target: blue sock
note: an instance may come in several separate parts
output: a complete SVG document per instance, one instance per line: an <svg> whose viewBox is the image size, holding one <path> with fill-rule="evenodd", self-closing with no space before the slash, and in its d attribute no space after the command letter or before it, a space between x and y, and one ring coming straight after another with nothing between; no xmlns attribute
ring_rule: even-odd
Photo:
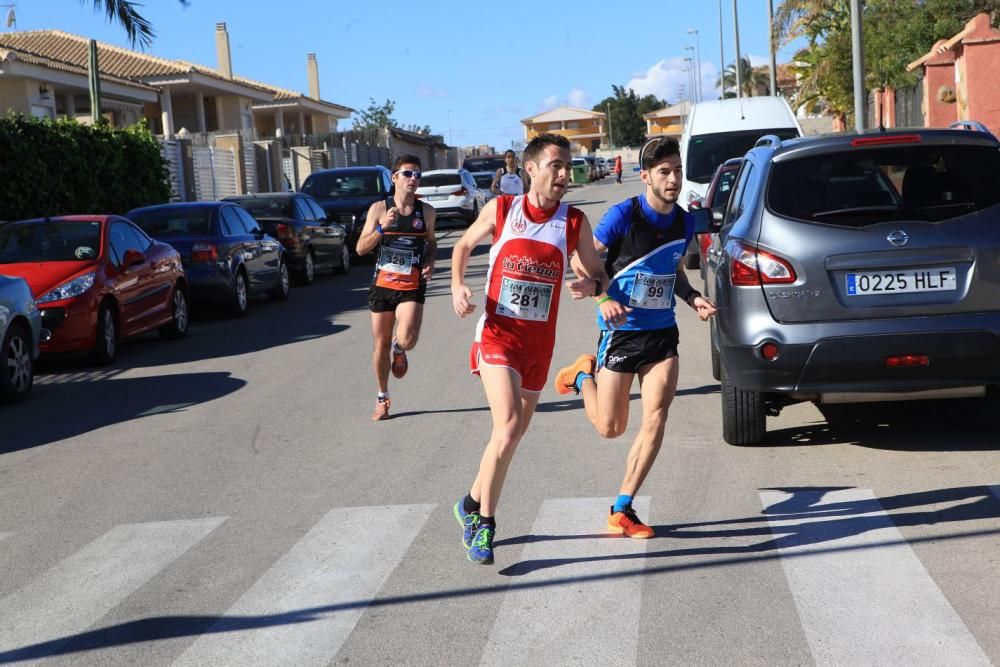
<svg viewBox="0 0 1000 667"><path fill-rule="evenodd" d="M594 375L582 372L578 372L574 382L574 385L578 393L582 391L582 387L583 383L586 379L594 379Z"/></svg>
<svg viewBox="0 0 1000 667"><path fill-rule="evenodd" d="M630 507L634 496L627 495L618 495L614 503L613 512L618 512L623 511L626 507Z"/></svg>

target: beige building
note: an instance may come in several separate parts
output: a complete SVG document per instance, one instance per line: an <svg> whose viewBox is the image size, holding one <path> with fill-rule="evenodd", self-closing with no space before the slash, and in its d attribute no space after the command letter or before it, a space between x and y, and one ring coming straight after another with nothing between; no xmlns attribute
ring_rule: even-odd
<svg viewBox="0 0 1000 667"><path fill-rule="evenodd" d="M145 117L154 133L171 137L183 128L192 133L256 128L261 136L281 134L286 121L298 133L318 133L336 130L338 120L349 117L352 109L320 100L315 56L311 54L307 62L311 94L307 96L235 75L232 69L229 38L225 23L218 23L215 30L218 69L184 61L165 59L98 42L98 58L102 90L101 111L114 125L125 126ZM52 117L69 116L85 121L90 117L87 75L89 38L54 30L0 33L0 112L10 109L29 115Z"/></svg>
<svg viewBox="0 0 1000 667"><path fill-rule="evenodd" d="M671 136L680 138L683 128L692 105L691 101L685 100L675 104L643 115L647 125L646 135L647 139L667 137Z"/></svg>
<svg viewBox="0 0 1000 667"><path fill-rule="evenodd" d="M524 126L525 142L529 141L540 133L552 133L567 137L571 143L571 150L575 153L589 154L597 150L601 144L607 142L606 114L569 107L559 107L521 121Z"/></svg>

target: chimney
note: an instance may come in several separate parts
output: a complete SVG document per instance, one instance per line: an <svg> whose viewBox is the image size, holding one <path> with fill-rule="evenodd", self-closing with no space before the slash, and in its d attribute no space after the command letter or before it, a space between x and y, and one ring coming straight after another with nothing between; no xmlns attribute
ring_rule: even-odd
<svg viewBox="0 0 1000 667"><path fill-rule="evenodd" d="M320 92L318 72L318 65L315 52L307 54L307 72L309 92L309 98L318 101L320 100Z"/></svg>
<svg viewBox="0 0 1000 667"><path fill-rule="evenodd" d="M218 65L219 70L224 78L232 80L233 77L228 33L225 22L216 23L216 45Z"/></svg>

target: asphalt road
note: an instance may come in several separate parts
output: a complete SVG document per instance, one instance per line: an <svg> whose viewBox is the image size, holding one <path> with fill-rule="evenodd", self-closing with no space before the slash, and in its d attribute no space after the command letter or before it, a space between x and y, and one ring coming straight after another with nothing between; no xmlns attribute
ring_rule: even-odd
<svg viewBox="0 0 1000 667"><path fill-rule="evenodd" d="M470 485L489 431L489 416L479 381L466 371L475 318L457 319L449 302L450 250L460 230L445 230L425 312L423 332L405 379L392 382L393 420L370 422L374 398L366 292L371 265L294 290L288 303L253 302L246 319L234 321L204 313L183 342L161 342L154 334L125 344L116 365L99 370L72 361L44 365L29 402L0 411L0 662L84 665L471 664L718 665L1000 664L1000 458L994 404L970 402L865 406L822 412L811 404L795 405L769 421L766 444L742 449L721 442L719 386L710 375L707 326L681 306L681 380L662 453L635 505L659 534L646 542L605 536L604 523L637 423L620 440L601 441L585 420L579 400L546 390L512 467L498 513L497 564L485 568L467 562L451 507ZM563 297L554 367L571 361L597 343L592 307ZM583 208L595 224L608 206L640 191L634 173L619 187L611 179L572 190L567 199ZM487 249L483 245L470 266L470 281L480 298Z"/></svg>

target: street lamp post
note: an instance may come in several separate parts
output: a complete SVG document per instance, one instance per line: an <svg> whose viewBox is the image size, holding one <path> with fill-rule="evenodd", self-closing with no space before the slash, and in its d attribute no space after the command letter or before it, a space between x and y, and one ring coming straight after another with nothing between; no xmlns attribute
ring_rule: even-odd
<svg viewBox="0 0 1000 667"><path fill-rule="evenodd" d="M694 34L696 41L695 47L697 82L697 93L698 101L702 101L704 99L703 94L703 85L701 68L700 49L700 41L698 29L692 28L687 30L687 34Z"/></svg>
<svg viewBox="0 0 1000 667"><path fill-rule="evenodd" d="M777 95L776 55L776 48L774 36L773 19L773 0L768 0L768 32L770 56L770 93L773 97Z"/></svg>
<svg viewBox="0 0 1000 667"><path fill-rule="evenodd" d="M734 63L736 83L736 96L739 98L743 96L742 85L741 60L738 22L737 1L732 0L734 27L735 59Z"/></svg>
<svg viewBox="0 0 1000 667"><path fill-rule="evenodd" d="M687 73L688 77L687 81L688 91L687 99L692 103L694 103L695 91L695 87L693 83L693 73L694 69L693 64L693 60L690 56L683 59L687 66L684 71Z"/></svg>
<svg viewBox="0 0 1000 667"><path fill-rule="evenodd" d="M865 110L866 104L864 82L864 67L862 17L862 0L851 0L850 6L851 14L851 24L853 71L853 87L855 122L856 131L861 132L865 127Z"/></svg>
<svg viewBox="0 0 1000 667"><path fill-rule="evenodd" d="M692 103L697 102L698 100L698 89L696 81L697 71L694 55L695 55L695 50L693 46L688 45L683 48L691 54L686 60L689 64L692 74L690 78L690 83L692 83L691 98Z"/></svg>
<svg viewBox="0 0 1000 667"><path fill-rule="evenodd" d="M722 0L718 0L719 20L719 37L720 59L720 69L719 71L721 91L721 97L725 99L725 82L724 75L725 65L723 41L723 11Z"/></svg>

